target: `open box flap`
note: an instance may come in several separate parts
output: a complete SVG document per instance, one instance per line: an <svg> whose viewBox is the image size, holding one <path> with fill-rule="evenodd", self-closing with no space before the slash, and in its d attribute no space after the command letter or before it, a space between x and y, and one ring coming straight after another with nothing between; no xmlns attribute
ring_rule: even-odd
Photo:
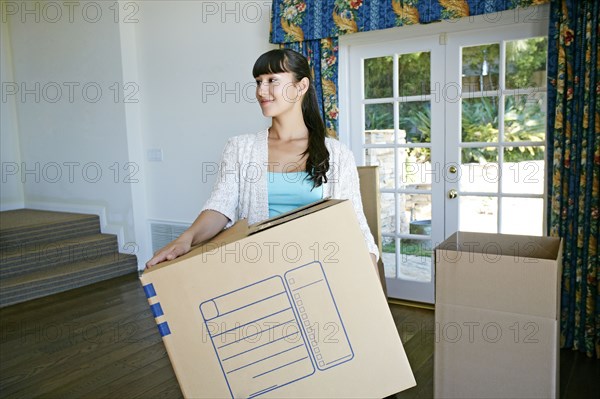
<svg viewBox="0 0 600 399"><path fill-rule="evenodd" d="M436 247L436 250L449 251L456 251L478 253L489 253L491 250L494 255L519 257L526 258L535 258L551 260L556 259L561 252L560 246L561 242L560 238L544 236L532 236L505 234L483 233L457 231Z"/></svg>
<svg viewBox="0 0 600 399"><path fill-rule="evenodd" d="M145 273L160 269L169 265L174 264L189 258L209 251L213 251L223 246L240 240L248 236L273 227L278 226L290 221L326 208L346 200L339 200L326 198L266 220L249 226L246 219L242 219L238 221L231 227L222 231L213 238L196 245L186 254L170 261L165 261L143 272Z"/></svg>
<svg viewBox="0 0 600 399"><path fill-rule="evenodd" d="M259 232L282 224L290 221L326 208L333 205L334 205L347 200L342 200L325 198L307 205L282 214L277 216L255 224L249 226L248 235L251 235Z"/></svg>

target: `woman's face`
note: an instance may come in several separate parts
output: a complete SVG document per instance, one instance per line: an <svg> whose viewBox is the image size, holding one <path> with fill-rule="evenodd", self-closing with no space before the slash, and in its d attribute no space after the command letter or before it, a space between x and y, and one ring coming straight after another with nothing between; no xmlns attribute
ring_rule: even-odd
<svg viewBox="0 0 600 399"><path fill-rule="evenodd" d="M301 102L304 92L302 85L294 81L293 73L285 72L286 73L268 74L259 75L256 79L256 96L264 116L269 117L277 117L285 114L295 109L301 110Z"/></svg>

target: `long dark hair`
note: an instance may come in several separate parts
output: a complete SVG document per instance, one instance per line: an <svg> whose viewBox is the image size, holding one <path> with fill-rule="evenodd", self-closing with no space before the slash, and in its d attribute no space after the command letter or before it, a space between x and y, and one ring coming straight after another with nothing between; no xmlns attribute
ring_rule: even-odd
<svg viewBox="0 0 600 399"><path fill-rule="evenodd" d="M329 152L325 144L326 130L319 109L311 71L307 59L301 54L289 49L275 49L262 54L255 62L252 73L255 78L263 74L292 73L296 82L306 77L309 81L309 87L302 101L301 107L304 121L309 133L308 140L308 148L301 156L307 155L306 170L314 187L318 187L327 182L326 174L329 169Z"/></svg>

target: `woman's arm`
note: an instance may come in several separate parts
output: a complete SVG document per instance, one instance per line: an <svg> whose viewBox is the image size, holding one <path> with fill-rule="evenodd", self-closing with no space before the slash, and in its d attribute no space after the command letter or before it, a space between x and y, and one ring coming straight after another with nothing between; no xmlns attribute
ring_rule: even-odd
<svg viewBox="0 0 600 399"><path fill-rule="evenodd" d="M161 262L174 259L190 251L192 246L212 238L222 230L229 221L227 217L217 211L209 210L205 210L197 217L193 224L176 239L155 253L155 255L146 263L146 267L149 268Z"/></svg>
<svg viewBox="0 0 600 399"><path fill-rule="evenodd" d="M191 226L179 237L161 249L145 264L149 268L161 262L174 259L190 251L192 246L212 238L229 224L234 222L237 214L239 185L239 171L237 138L229 139L223 151L219 167L219 171L210 196L199 215Z"/></svg>

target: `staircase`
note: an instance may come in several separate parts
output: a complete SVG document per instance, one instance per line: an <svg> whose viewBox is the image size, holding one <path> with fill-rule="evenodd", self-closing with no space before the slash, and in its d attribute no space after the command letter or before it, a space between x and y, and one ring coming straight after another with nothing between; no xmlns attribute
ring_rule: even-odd
<svg viewBox="0 0 600 399"><path fill-rule="evenodd" d="M87 285L137 271L137 256L118 253L117 236L100 233L99 216L93 215L21 209L17 210L0 212L0 307L6 306Z"/></svg>

